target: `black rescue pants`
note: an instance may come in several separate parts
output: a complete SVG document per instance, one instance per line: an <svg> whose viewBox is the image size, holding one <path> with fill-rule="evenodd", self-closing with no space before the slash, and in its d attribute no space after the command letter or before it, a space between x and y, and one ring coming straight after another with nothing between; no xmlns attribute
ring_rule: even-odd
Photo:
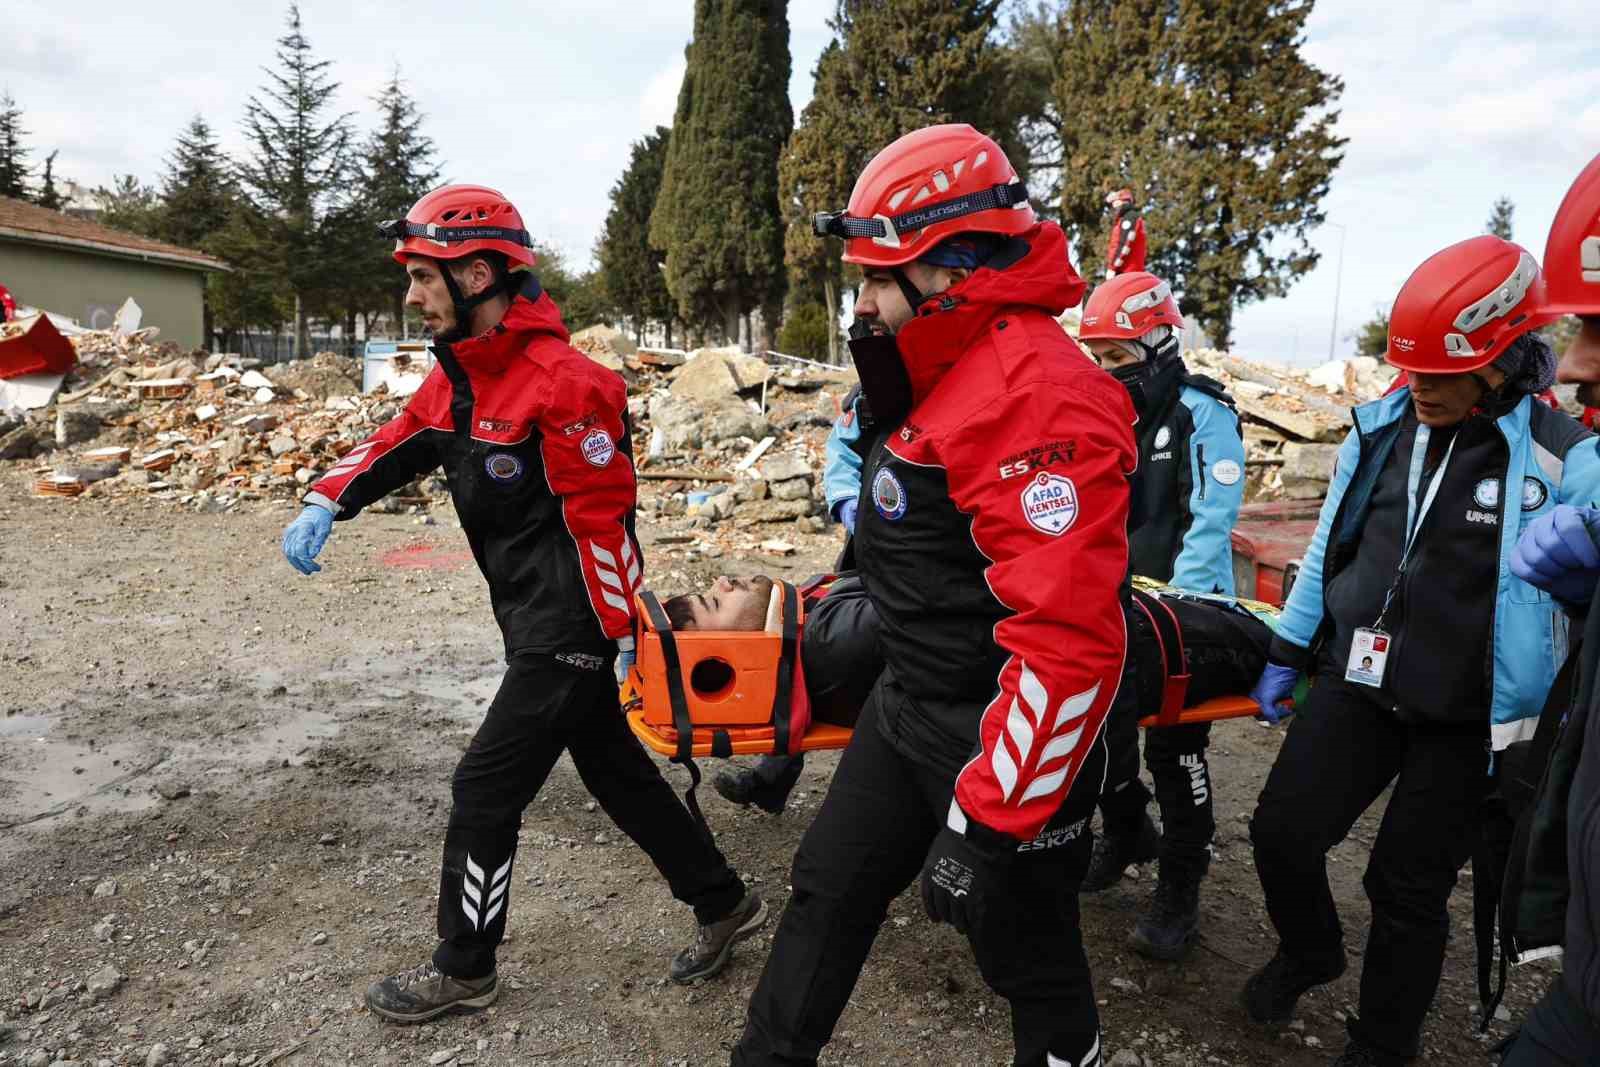
<svg viewBox="0 0 1600 1067"><path fill-rule="evenodd" d="M1255 860L1268 911L1285 954L1316 971L1332 968L1342 956L1343 934L1326 873L1326 856L1391 782L1395 785L1370 855L1363 883L1373 911L1361 979L1359 1019L1352 1024L1353 1034L1393 1056L1416 1056L1421 1026L1434 997L1442 969L1449 926L1447 903L1459 871L1472 853L1490 781L1486 709L1463 725L1405 723L1375 702L1376 691L1343 681L1342 672L1324 671L1291 724L1250 823Z"/></svg>
<svg viewBox="0 0 1600 1067"><path fill-rule="evenodd" d="M465 980L481 977L494 970L495 951L504 934L513 860L522 813L538 792L563 750L568 751L585 786L615 824L645 851L667 881L674 897L692 906L700 924L710 923L728 914L743 899L744 885L681 803L625 723L610 665L591 671L572 669L544 656L515 656L496 696L455 771L439 893L438 932L441 939L433 960L442 973Z"/></svg>
<svg viewBox="0 0 1600 1067"><path fill-rule="evenodd" d="M1215 828L1211 780L1206 755L1212 724L1200 723L1144 730L1144 759L1153 781L1163 829L1160 857L1162 877L1197 884L1207 871ZM1126 677L1107 721L1108 767L1105 788L1099 801L1105 834L1132 837L1139 832L1151 794L1139 777L1140 711L1129 698L1135 689Z"/></svg>
<svg viewBox="0 0 1600 1067"><path fill-rule="evenodd" d="M737 1067L814 1065L845 1007L890 903L918 877L929 849L945 822L955 783L951 778L902 755L884 738L877 723L881 684L868 700L819 811L803 839L792 868L792 896L775 935L772 950L750 1003L747 1027L730 1060ZM987 984L1011 1003L1016 1065L1045 1067L1047 1054L1072 1065L1098 1062L1098 1018L1079 926L1077 886L1087 867L1092 843L1088 820L1105 771L1103 741L1097 740L1075 786L1045 831L1019 848L1006 898L993 900L982 925L969 939ZM945 1049L949 1062L969 1062L958 1050Z"/></svg>

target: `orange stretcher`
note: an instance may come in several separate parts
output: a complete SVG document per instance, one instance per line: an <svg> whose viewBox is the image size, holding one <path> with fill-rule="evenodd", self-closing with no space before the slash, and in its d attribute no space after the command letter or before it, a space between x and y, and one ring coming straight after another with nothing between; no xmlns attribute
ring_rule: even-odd
<svg viewBox="0 0 1600 1067"><path fill-rule="evenodd" d="M851 728L813 721L809 714L797 639L804 622L803 601L794 585L775 581L764 630L673 632L657 599L646 591L637 596L641 626L636 662L620 692L629 727L649 749L688 766L697 785L699 776L691 761L698 757L779 754L846 747L853 732ZM1170 612L1163 612L1158 598L1141 589L1135 604L1152 615L1168 667L1163 709L1140 720L1141 727L1154 728L1254 716L1258 706L1246 695L1227 695L1186 706L1187 674L1174 673L1171 666L1185 663L1181 632ZM1259 615L1268 606L1246 604Z"/></svg>

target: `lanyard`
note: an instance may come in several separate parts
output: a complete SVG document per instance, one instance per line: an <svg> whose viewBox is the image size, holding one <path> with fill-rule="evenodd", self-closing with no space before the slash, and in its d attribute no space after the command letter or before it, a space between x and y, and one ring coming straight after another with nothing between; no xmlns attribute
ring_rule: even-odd
<svg viewBox="0 0 1600 1067"><path fill-rule="evenodd" d="M1441 461L1430 478L1420 504L1417 498L1431 435L1430 426L1419 425L1415 436L1408 474L1408 510L1406 534L1401 558L1397 567L1395 578L1386 594L1383 606L1374 628L1381 630L1383 621L1399 588L1426 517L1433 505L1460 434L1459 430L1452 438Z"/></svg>

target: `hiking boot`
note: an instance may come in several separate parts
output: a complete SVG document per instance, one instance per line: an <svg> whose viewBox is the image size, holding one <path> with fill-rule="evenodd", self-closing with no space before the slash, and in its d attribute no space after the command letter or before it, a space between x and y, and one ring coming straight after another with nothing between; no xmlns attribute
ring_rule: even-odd
<svg viewBox="0 0 1600 1067"><path fill-rule="evenodd" d="M469 1010L483 1008L494 1002L498 994L498 981L496 972L475 980L457 979L444 975L430 961L416 967L373 983L365 994L366 1005L375 1013L390 1020L403 1023L423 1022L453 1010Z"/></svg>
<svg viewBox="0 0 1600 1067"><path fill-rule="evenodd" d="M712 785L720 795L731 802L741 806L755 805L767 813L777 815L783 812L788 796L797 783L804 763L792 757L764 757L758 767L765 770L768 760L782 761L775 781L758 772L758 768L738 767L721 770L713 778Z"/></svg>
<svg viewBox="0 0 1600 1067"><path fill-rule="evenodd" d="M1410 1060L1381 1050L1367 1043L1352 1032L1344 1050L1334 1062L1332 1067L1403 1067Z"/></svg>
<svg viewBox="0 0 1600 1067"><path fill-rule="evenodd" d="M669 974L674 982L685 984L718 974L728 963L735 943L752 935L765 924L768 909L758 892L750 889L738 906L726 917L709 924L698 926L694 943L678 953L672 962Z"/></svg>
<svg viewBox="0 0 1600 1067"><path fill-rule="evenodd" d="M1346 962L1342 948L1336 966L1320 970L1304 966L1283 953L1280 949L1265 966L1247 979L1239 998L1251 1020L1261 1024L1281 1024L1291 1021L1298 998L1313 987L1332 981L1344 973Z"/></svg>
<svg viewBox="0 0 1600 1067"><path fill-rule="evenodd" d="M1177 961L1186 955L1198 931L1198 880L1176 879L1163 875L1156 887L1148 910L1139 919L1129 939L1131 947L1142 955L1156 960Z"/></svg>
<svg viewBox="0 0 1600 1067"><path fill-rule="evenodd" d="M1129 835L1103 831L1095 840L1089 867L1080 886L1080 892L1099 892L1116 884L1122 879L1125 869L1130 865L1149 862L1157 857L1160 844L1160 833L1146 813L1136 833Z"/></svg>

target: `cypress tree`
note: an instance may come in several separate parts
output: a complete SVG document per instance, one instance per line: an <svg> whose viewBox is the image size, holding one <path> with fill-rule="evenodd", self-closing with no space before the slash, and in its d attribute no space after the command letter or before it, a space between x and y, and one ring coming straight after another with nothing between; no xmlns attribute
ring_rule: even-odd
<svg viewBox="0 0 1600 1067"><path fill-rule="evenodd" d="M651 216L650 242L666 252L666 282L682 318L697 325L719 325L725 340L737 340L739 319L757 306L771 306L784 290L783 237L777 199L777 160L793 124L787 92L791 64L786 0L696 0L694 36L686 51L687 64L665 162L659 200Z"/></svg>
<svg viewBox="0 0 1600 1067"><path fill-rule="evenodd" d="M786 256L794 307L813 302L824 303L830 324L839 312L838 294L842 279L839 240L815 238L809 226L812 213L843 209L858 175L876 152L907 132L938 123L966 122L995 138L1022 172L1028 160L1021 142L1016 63L997 37L999 3L994 0L839 0L830 25L837 37L821 55L815 71L814 92L786 148L780 168L786 228ZM830 338L830 358L837 359L837 337Z"/></svg>
<svg viewBox="0 0 1600 1067"><path fill-rule="evenodd" d="M658 126L655 131L632 145L628 166L610 192L611 204L596 251L600 277L611 305L633 321L636 341L642 339L642 324L653 320L665 324L670 345L671 325L677 311L663 275L664 252L650 241L650 216L658 197L671 130Z"/></svg>
<svg viewBox="0 0 1600 1067"><path fill-rule="evenodd" d="M30 169L27 163L28 150L22 145L27 133L22 126L22 112L8 90L0 94L0 196L24 199L28 197L28 184Z"/></svg>
<svg viewBox="0 0 1600 1067"><path fill-rule="evenodd" d="M277 40L278 70L267 70L268 80L260 94L250 97L243 126L252 154L239 171L245 187L268 224L269 239L277 252L272 258L282 264L293 303L296 359L309 355L308 315L313 304L321 300L335 273L352 265L338 262L324 223L351 180L351 132L348 115L327 115L338 85L328 74L329 61L315 59L303 30L298 5L290 6L286 33Z"/></svg>

